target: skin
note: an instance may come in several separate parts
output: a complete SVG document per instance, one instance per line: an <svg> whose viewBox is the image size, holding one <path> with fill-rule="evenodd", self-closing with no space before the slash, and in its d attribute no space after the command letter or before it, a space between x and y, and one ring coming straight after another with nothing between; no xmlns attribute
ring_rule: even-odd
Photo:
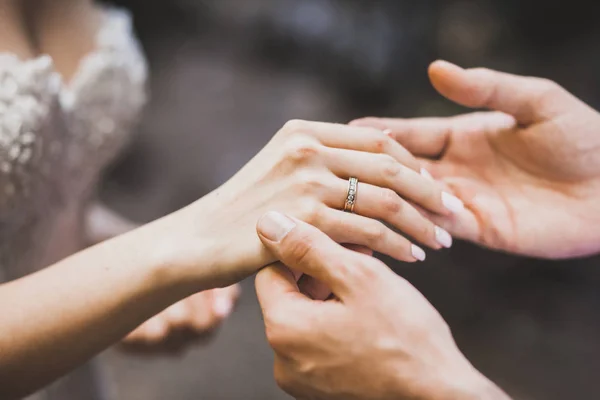
<svg viewBox="0 0 600 400"><path fill-rule="evenodd" d="M122 341L123 349L131 352L147 354L154 354L180 352L210 336L233 311L240 294L240 288L237 284L226 288L209 290L197 293L169 307L165 310L146 321L131 332ZM92 244L99 243L136 229L138 225L126 219L100 204L91 206L86 217L87 236Z"/></svg>
<svg viewBox="0 0 600 400"><path fill-rule="evenodd" d="M255 231L256 222L268 209L279 209L301 220L310 221L336 241L370 248L401 260L415 261L410 241L374 218L381 218L391 226L406 230L434 248L438 248L435 226L410 205L409 200L432 212L451 213L444 205L439 185L420 175L418 162L397 142L376 129L293 120L284 126L255 158L220 188L190 205L155 222L90 248L40 272L0 286L0 388L0 398L17 398L42 387L122 338L134 328L170 305L204 290L228 287L275 261L274 255L265 248ZM347 176L358 176L360 202L356 209L361 215L341 212L348 187ZM363 171L348 160L358 157L371 166L372 171ZM401 191L407 200L401 198L395 191ZM52 360L52 368L48 368L47 360Z"/></svg>
<svg viewBox="0 0 600 400"><path fill-rule="evenodd" d="M386 130L419 158L425 168L466 204L466 210L449 218L432 218L454 235L494 249L530 256L558 259L591 255L600 251L600 140L597 130L600 125L600 114L576 98L554 82L538 78L522 77L480 68L466 70L442 61L431 65L429 73L433 86L445 97L463 106L490 109L495 112L482 112L448 118L402 119L368 118L352 122L354 126L370 126Z"/></svg>
<svg viewBox="0 0 600 400"><path fill-rule="evenodd" d="M18 3L13 0L0 0L0 52L13 54L22 59L30 58L35 52L34 47L29 43L27 28L24 22L20 16L20 9Z"/></svg>
<svg viewBox="0 0 600 400"><path fill-rule="evenodd" d="M232 310L239 293L237 286L228 287L272 260L256 236L254 226L259 215L270 207L283 209L308 220L319 220L323 229L342 241L367 245L409 262L415 261L415 248L421 259L425 254L405 238L370 217L383 219L435 249L450 246L451 238L420 215L415 209L394 192L403 186L414 195L406 197L439 214L450 213L442 201L441 191L418 174L418 162L404 149L380 131L295 121L287 125L260 154L231 181L204 199L148 227L140 228L114 240L104 241L134 229L134 225L102 206L92 206L86 218L88 235L92 243L102 243L34 275L0 286L1 321L5 335L0 336L0 398L18 397L43 386L123 337L128 349L147 352L181 350L183 345L195 342L213 331ZM46 52L53 57L57 71L67 80L76 72L80 59L92 49L97 15L92 1L69 1L66 13L64 0L11 2L0 0L3 34L0 38L0 48L27 59ZM347 190L346 178L355 174L365 183L358 186L362 203L356 210L367 217L360 217L340 212ZM373 175L355 169L355 162L374 164ZM307 277L304 286L317 290L328 290ZM8 304L19 304L18 311L8 309ZM443 244L438 243L440 231L445 234ZM54 360L50 370L43 360ZM31 343L36 343L36 352L31 352Z"/></svg>
<svg viewBox="0 0 600 400"><path fill-rule="evenodd" d="M310 225L277 212L269 212L260 220L256 229L263 243L281 262L261 270L256 276L256 289L264 317L267 338L275 352L274 372L276 380L283 390L298 399L339 400L367 400L408 399L441 400L449 399L508 400L508 396L472 367L457 347L446 323L432 305L411 285L373 257L344 248ZM335 300L315 300L305 294L295 280L299 272L314 277L332 289Z"/></svg>
<svg viewBox="0 0 600 400"><path fill-rule="evenodd" d="M15 54L24 60L33 58L41 54L47 54L52 57L55 68L67 83L71 80L79 68L81 60L95 48L95 42L99 24L99 13L95 2L90 0L0 0L0 52L9 52ZM122 340L129 350L134 349L138 352L160 352L183 348L194 343L216 329L220 324L233 310L239 294L239 285L227 289L197 294L174 305L139 326ZM90 244L99 243L134 229L138 226L99 203L94 203L89 208L86 219L87 238Z"/></svg>

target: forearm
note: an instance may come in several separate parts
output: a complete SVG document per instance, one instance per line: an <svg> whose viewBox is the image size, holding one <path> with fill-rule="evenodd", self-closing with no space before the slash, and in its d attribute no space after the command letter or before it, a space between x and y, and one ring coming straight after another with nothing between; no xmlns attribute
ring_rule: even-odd
<svg viewBox="0 0 600 400"><path fill-rule="evenodd" d="M95 202L88 207L85 217L85 231L86 239L89 244L96 244L131 231L139 226L115 212L99 202Z"/></svg>
<svg viewBox="0 0 600 400"><path fill-rule="evenodd" d="M194 293L195 283L187 283L172 266L166 265L157 255L152 239L157 233L150 226L88 249L35 274L0 286L0 399L19 397L42 387L77 366L120 339L142 322L171 304Z"/></svg>

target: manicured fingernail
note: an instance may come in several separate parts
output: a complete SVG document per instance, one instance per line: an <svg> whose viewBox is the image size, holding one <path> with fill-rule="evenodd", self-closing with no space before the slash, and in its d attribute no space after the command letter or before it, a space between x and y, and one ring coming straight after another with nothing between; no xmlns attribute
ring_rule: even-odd
<svg viewBox="0 0 600 400"><path fill-rule="evenodd" d="M422 176L429 180L434 181L434 179L432 175L424 168L421 168L420 172Z"/></svg>
<svg viewBox="0 0 600 400"><path fill-rule="evenodd" d="M413 244L412 246L411 244L411 252L413 257L419 261L424 261L426 257L425 251L419 247Z"/></svg>
<svg viewBox="0 0 600 400"><path fill-rule="evenodd" d="M462 211L465 207L463 202L458 198L457 197L446 192L442 192L442 201L445 207L449 210L456 213Z"/></svg>
<svg viewBox="0 0 600 400"><path fill-rule="evenodd" d="M439 244L446 248L450 248L452 246L453 240L450 234L445 230L441 228L436 226L435 228L435 232L436 240Z"/></svg>
<svg viewBox="0 0 600 400"><path fill-rule="evenodd" d="M232 300L228 297L222 295L218 295L215 299L213 305L213 310L215 314L219 317L223 318L228 316L233 308L233 304Z"/></svg>
<svg viewBox="0 0 600 400"><path fill-rule="evenodd" d="M258 222L257 227L260 233L268 239L275 242L279 242L284 239L291 230L296 226L295 222L281 213L272 211L265 214Z"/></svg>

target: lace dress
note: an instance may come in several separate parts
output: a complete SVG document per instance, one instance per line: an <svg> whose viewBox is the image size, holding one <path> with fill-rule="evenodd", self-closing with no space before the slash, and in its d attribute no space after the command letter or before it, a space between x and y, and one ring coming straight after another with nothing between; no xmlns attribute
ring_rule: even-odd
<svg viewBox="0 0 600 400"><path fill-rule="evenodd" d="M132 34L131 21L128 13L113 9L105 9L95 49L82 60L74 77L67 85L54 69L51 57L43 56L33 60L23 61L10 54L0 54L0 282L18 278L57 261L81 249L84 238L84 215L102 171L128 140L132 126L137 120L145 99L146 64L139 47ZM37 400L99 399L93 372L93 365L89 364L32 397ZM47 360L48 368L52 368L52 360Z"/></svg>

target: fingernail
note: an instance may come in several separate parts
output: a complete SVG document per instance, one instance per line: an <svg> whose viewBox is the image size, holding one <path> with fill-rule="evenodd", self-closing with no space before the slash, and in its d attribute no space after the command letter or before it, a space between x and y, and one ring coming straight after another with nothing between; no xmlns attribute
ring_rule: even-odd
<svg viewBox="0 0 600 400"><path fill-rule="evenodd" d="M422 176L429 180L434 181L434 179L432 175L424 168L421 168L420 172Z"/></svg>
<svg viewBox="0 0 600 400"><path fill-rule="evenodd" d="M233 303L230 298L223 296L218 295L215 299L213 305L213 311L217 316L222 318L226 317L230 314L233 307Z"/></svg>
<svg viewBox="0 0 600 400"><path fill-rule="evenodd" d="M257 225L259 232L268 239L275 242L279 242L284 239L287 235L296 225L296 223L281 213L272 211L265 214L259 221Z"/></svg>
<svg viewBox="0 0 600 400"><path fill-rule="evenodd" d="M413 257L419 261L424 261L426 257L425 251L421 248L413 244L412 246L411 244L411 252Z"/></svg>
<svg viewBox="0 0 600 400"><path fill-rule="evenodd" d="M461 211L465 209L464 204L459 198L446 192L442 192L442 201L445 207L449 210L456 213Z"/></svg>
<svg viewBox="0 0 600 400"><path fill-rule="evenodd" d="M445 230L440 227L435 226L435 232L436 240L439 244L446 248L450 248L452 246L453 240L450 234Z"/></svg>
<svg viewBox="0 0 600 400"><path fill-rule="evenodd" d="M393 131L392 130L388 128L389 129L385 129L382 131L385 135L389 136L392 136Z"/></svg>

